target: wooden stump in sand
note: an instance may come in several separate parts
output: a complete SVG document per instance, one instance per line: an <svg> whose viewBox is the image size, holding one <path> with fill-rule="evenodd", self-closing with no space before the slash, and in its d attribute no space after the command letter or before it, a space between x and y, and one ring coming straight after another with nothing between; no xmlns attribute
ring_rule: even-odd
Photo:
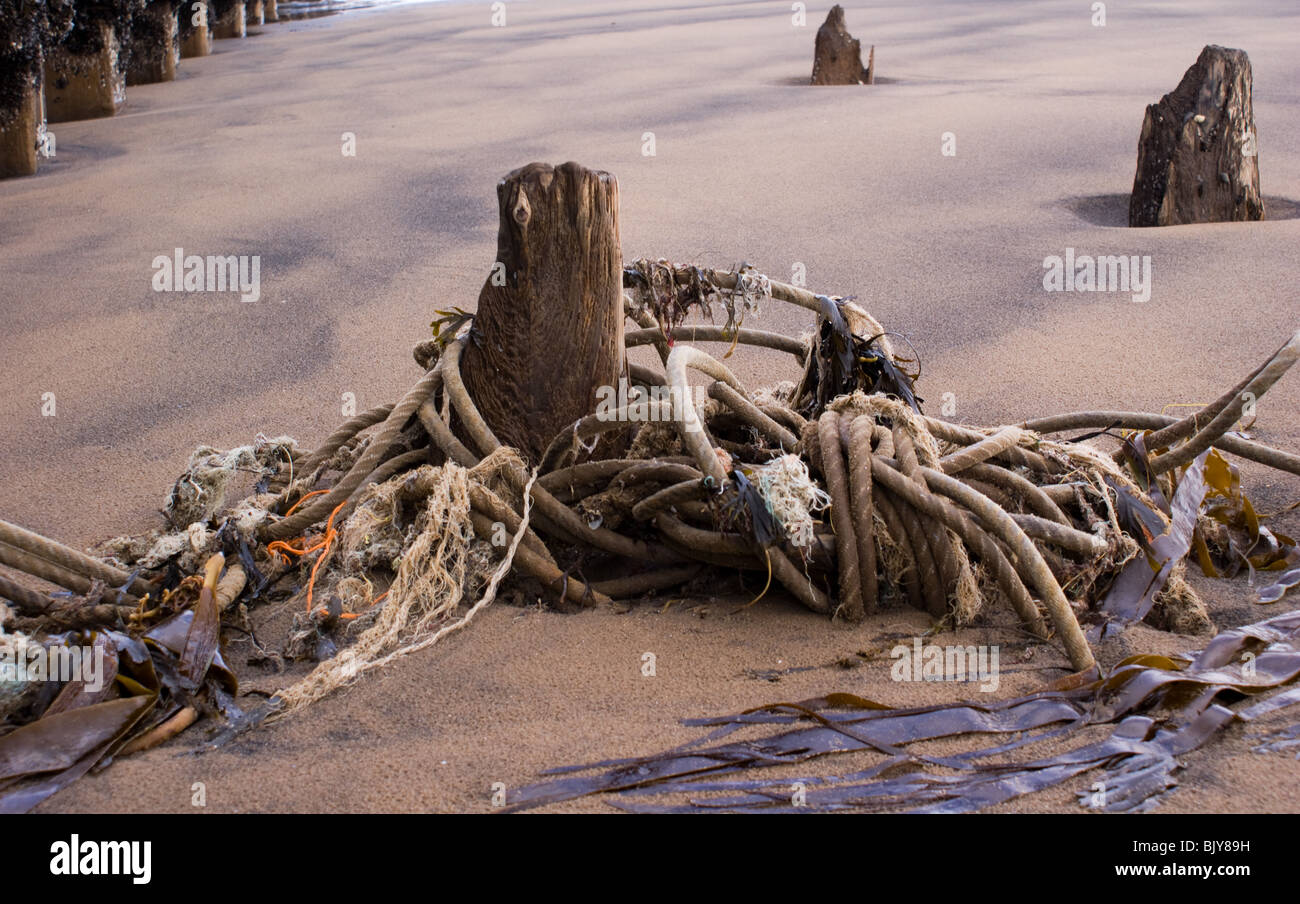
<svg viewBox="0 0 1300 904"><path fill-rule="evenodd" d="M246 34L246 4L241 0L228 5L217 4L217 20L213 23L212 30L214 39L225 39L244 38Z"/></svg>
<svg viewBox="0 0 1300 904"><path fill-rule="evenodd" d="M278 21L277 0L264 0L263 5L263 17L265 23L274 23Z"/></svg>
<svg viewBox="0 0 1300 904"><path fill-rule="evenodd" d="M215 15L210 5L204 0L182 0L178 13L178 21L180 41L180 55L182 59L207 56L211 53L212 31L211 23L215 20Z"/></svg>
<svg viewBox="0 0 1300 904"><path fill-rule="evenodd" d="M132 39L131 58L125 81L128 86L174 80L180 56L180 48L177 7L173 0L155 0L132 19Z"/></svg>
<svg viewBox="0 0 1300 904"><path fill-rule="evenodd" d="M125 101L125 77L118 64L120 49L118 38L112 25L100 22L87 26L91 33L85 52L72 52L65 47L52 49L45 60L46 111L49 122L61 122L113 116Z"/></svg>
<svg viewBox="0 0 1300 904"><path fill-rule="evenodd" d="M42 88L34 74L25 77L25 84L18 86L18 101L12 109L0 110L0 179L35 174L39 164L39 145L45 120Z"/></svg>
<svg viewBox="0 0 1300 904"><path fill-rule="evenodd" d="M263 0L246 0L246 25L257 26L262 26L264 23L264 7Z"/></svg>
<svg viewBox="0 0 1300 904"><path fill-rule="evenodd" d="M864 68L861 57L860 42L849 34L846 27L844 10L838 4L833 6L816 36L814 65L811 80L812 85L874 84L874 46L870 48L868 64Z"/></svg>
<svg viewBox="0 0 1300 904"><path fill-rule="evenodd" d="M1253 118L1251 65L1245 51L1207 45L1173 92L1164 96L1159 103L1147 107L1139 144L1137 169L1130 202L1129 226L1156 226L1225 221L1259 220L1264 218L1256 151L1256 134Z"/></svg>
<svg viewBox="0 0 1300 904"><path fill-rule="evenodd" d="M614 176L569 162L557 167L535 162L510 173L498 183L499 223L497 262L480 293L474 329L476 335L464 351L462 368L467 389L500 442L516 447L536 463L553 437L580 417L595 411L600 386L617 386L624 369L621 252L618 224L618 186Z"/></svg>

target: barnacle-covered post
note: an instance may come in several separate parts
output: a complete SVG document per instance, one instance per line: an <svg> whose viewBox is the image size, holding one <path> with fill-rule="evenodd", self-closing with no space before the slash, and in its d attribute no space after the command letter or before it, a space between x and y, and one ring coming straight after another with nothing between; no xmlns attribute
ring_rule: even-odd
<svg viewBox="0 0 1300 904"><path fill-rule="evenodd" d="M133 19L132 26L130 59L126 77L128 86L174 80L180 56L180 46L178 22L178 7L180 0L150 0L146 8Z"/></svg>
<svg viewBox="0 0 1300 904"><path fill-rule="evenodd" d="M0 0L0 178L35 174L38 166L45 123L43 72L45 53L64 38L72 24L72 0Z"/></svg>
<svg viewBox="0 0 1300 904"><path fill-rule="evenodd" d="M509 173L498 184L499 226L497 258L480 293L472 335L463 355L464 383L486 422L502 443L516 447L525 457L538 462L552 439L563 429L595 410L600 387L617 385L624 370L622 263L618 223L618 188L615 176L570 162L557 167L535 162Z"/></svg>
<svg viewBox="0 0 1300 904"><path fill-rule="evenodd" d="M51 123L114 116L126 100L125 70L130 53L131 18L144 9L144 0L74 0L75 15L72 30L61 46L47 53L44 68L47 117Z"/></svg>

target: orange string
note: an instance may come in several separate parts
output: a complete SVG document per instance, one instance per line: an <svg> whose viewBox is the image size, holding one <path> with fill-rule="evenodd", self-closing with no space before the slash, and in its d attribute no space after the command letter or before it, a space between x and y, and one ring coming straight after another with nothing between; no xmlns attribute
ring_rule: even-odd
<svg viewBox="0 0 1300 904"><path fill-rule="evenodd" d="M351 620L360 617L361 613L351 612L345 612L340 614L339 618L342 620ZM388 595L388 591L385 592L371 601L370 606L374 606L380 602ZM322 617L328 614L328 610L323 607L315 613Z"/></svg>
<svg viewBox="0 0 1300 904"><path fill-rule="evenodd" d="M307 590L307 613L311 615L314 586L320 566L328 556L333 543L337 536L337 532L334 526L334 519L338 512L347 504L347 500L343 501L331 513L327 521L324 540L307 553L321 547L322 551L313 566Z"/></svg>
<svg viewBox="0 0 1300 904"><path fill-rule="evenodd" d="M284 517L287 517L291 515L309 498L329 492L328 488L307 493L303 496L285 513Z"/></svg>
<svg viewBox="0 0 1300 904"><path fill-rule="evenodd" d="M324 544L323 540L314 545L301 550L285 541L274 541L267 546L268 552L277 556L286 564L290 561L288 554L303 556L321 549Z"/></svg>

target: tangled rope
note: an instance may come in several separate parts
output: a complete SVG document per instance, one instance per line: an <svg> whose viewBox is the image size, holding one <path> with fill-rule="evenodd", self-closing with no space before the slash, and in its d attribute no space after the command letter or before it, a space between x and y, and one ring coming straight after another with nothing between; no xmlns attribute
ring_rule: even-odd
<svg viewBox="0 0 1300 904"><path fill-rule="evenodd" d="M624 271L624 312L640 328L626 333L626 348L653 347L663 369L629 364L627 403L582 417L553 439L540 461L529 463L501 444L464 386L459 365L471 325L416 348L424 374L398 402L351 418L308 455L281 438L221 458L208 449L194 461L216 476L179 482L172 508L201 514L200 521L152 541L110 566L0 522L0 561L82 593L96 580L118 589L114 604L145 609L160 577L159 556L200 556L242 542L250 588L297 574L310 601L299 629L306 635L348 621L353 641L275 698L281 712L293 711L370 671L461 629L494 598L508 573L531 580L566 606L594 606L683 584L719 568L761 572L813 612L854 622L894 602L915 606L949 626L967 623L991 603L1007 604L1029 634L1060 643L1075 670L1096 664L1078 615L1094 610L1121 570L1151 553L1152 539L1180 534L1176 476L1215 448L1300 475L1300 458L1230 434L1247 402L1262 397L1300 355L1300 333L1214 403L1186 417L1094 410L983 429L923 415L910 364L881 325L854 302L773 281L747 267L731 272L639 260ZM721 360L681 340L765 348L791 355L803 371L797 383L752 393ZM770 299L814 312L817 330L805 340L741 326ZM1145 431L1112 455L1084 442L1052 442L1048 434L1084 429ZM259 471L264 491L219 514L230 468ZM49 601L6 580L0 592L31 615ZM1163 597L1169 605L1200 606L1175 567ZM723 327L682 324L692 308L708 315L721 303L728 317ZM594 457L599 437L622 433L621 458ZM703 395L693 395L692 374L704 377ZM140 576L123 569L131 563L148 562Z"/></svg>

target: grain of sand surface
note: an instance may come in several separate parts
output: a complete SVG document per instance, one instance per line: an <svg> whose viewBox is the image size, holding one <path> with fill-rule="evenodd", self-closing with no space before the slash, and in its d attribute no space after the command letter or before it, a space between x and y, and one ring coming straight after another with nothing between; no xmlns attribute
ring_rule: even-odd
<svg viewBox="0 0 1300 904"><path fill-rule="evenodd" d="M846 4L850 31L875 47L880 84L870 88L806 88L814 34L826 9L810 3L808 27L793 27L789 3L509 3L506 28L491 27L486 4L421 4L276 25L182 64L177 82L131 88L125 110L112 120L56 124L57 157L35 177L0 183L0 510L6 518L80 546L158 526L161 501L195 445L242 445L258 433L292 435L310 448L338 422L344 392L362 408L394 399L419 376L410 354L439 307L472 307L496 249L496 180L524 162L574 160L618 175L624 258L661 257L725 267L745 261L781 280L802 264L812 289L854 296L887 326L907 335L924 360L920 391L935 406L950 392L959 420L987 424L1082 408L1144 409L1212 400L1296 329L1300 186L1300 9L1282 1L1241 4L1199 2L1112 4L1105 28L1092 27L1087 3L1050 2ZM898 705L978 695L973 686L893 684L883 649L928 627L923 614L892 610L856 626L833 625L778 599L737 612L735 600L699 600L572 615L494 605L469 630L218 752L193 757L184 741L116 764L45 802L42 811L190 811L190 784L205 781L209 811L487 810L494 781L517 787L550 766L660 750L695 736L677 720L844 690ZM1144 107L1172 89L1207 42L1247 49L1253 64L1263 190L1276 220L1132 231L1124 225ZM1196 755L1162 810L1298 810L1300 762L1250 752L1254 730L1236 726ZM152 292L152 259L180 247L188 253L261 255L261 300ZM1070 247L1089 254L1151 255L1154 286L1146 304L1122 294L1046 294L1041 261ZM1029 646L998 617L952 642L1009 644L1001 693L1023 693L1064 672L1055 649ZM1292 375L1261 404L1257 438L1300 450L1300 377ZM1221 627L1265 618L1244 580L1196 583ZM1129 652L1195 650L1205 641L1137 627L1100 654L1107 665ZM1248 467L1247 480L1261 510L1280 508L1300 495L1300 481ZM794 376L782 356L744 351L733 367L751 388ZM1003 809L1072 811L1086 778ZM757 325L796 334L811 327L806 313L770 303ZM286 677L249 670L244 686L274 690ZM875 649L874 659L849 671L833 663ZM656 653L657 677L641 677L642 653ZM55 393L57 416L41 417L42 393ZM356 134L356 157L341 155L341 133ZM956 135L957 156L940 155L942 133ZM772 683L760 673L807 666ZM605 810L596 799L554 809ZM644 132L654 132L655 156L643 156Z"/></svg>

